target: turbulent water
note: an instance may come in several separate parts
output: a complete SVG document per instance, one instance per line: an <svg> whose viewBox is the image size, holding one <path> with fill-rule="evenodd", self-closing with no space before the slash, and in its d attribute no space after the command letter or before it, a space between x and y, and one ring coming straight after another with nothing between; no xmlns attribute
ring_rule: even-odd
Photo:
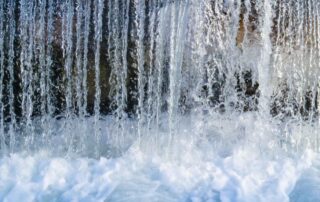
<svg viewBox="0 0 320 202"><path fill-rule="evenodd" d="M0 201L220 201L295 201L304 202L320 200L320 166L317 154L319 147L319 113L320 39L320 2L316 0L81 0L0 0Z"/></svg>

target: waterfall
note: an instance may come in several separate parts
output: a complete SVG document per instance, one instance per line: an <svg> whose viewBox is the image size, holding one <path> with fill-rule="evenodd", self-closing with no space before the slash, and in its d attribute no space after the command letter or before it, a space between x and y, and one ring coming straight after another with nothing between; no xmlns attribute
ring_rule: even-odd
<svg viewBox="0 0 320 202"><path fill-rule="evenodd" d="M144 105L145 97L145 91L144 93L146 79L145 76L145 67L144 69L145 63L144 47L145 29L145 3L144 1L140 1L138 0L136 4L137 4L137 14L138 28L137 32L138 36L137 48L138 78L138 95L139 93L138 102L138 108L137 112L138 116L138 135L140 140L142 133L141 128L145 121L145 109Z"/></svg>
<svg viewBox="0 0 320 202"><path fill-rule="evenodd" d="M262 113L267 112L268 112L269 108L268 100L271 95L270 90L271 89L267 87L271 83L270 74L270 62L272 50L272 46L270 37L271 33L272 25L272 6L270 1L264 1L264 5L262 6L264 10L263 13L263 22L261 22L261 40L262 46L260 63L258 64L259 84L261 86L260 105L260 109Z"/></svg>
<svg viewBox="0 0 320 202"><path fill-rule="evenodd" d="M95 93L94 112L95 116L94 120L95 124L94 129L95 127L95 134L97 143L101 142L100 141L100 128L98 124L99 119L100 115L100 101L101 97L100 80L100 49L102 37L102 14L104 6L102 0L96 0L94 6L94 21L96 25L95 26L94 32L95 44Z"/></svg>
<svg viewBox="0 0 320 202"><path fill-rule="evenodd" d="M218 0L214 1L182 0L87 0L6 0L0 2L0 48L0 146L3 153L13 152L26 148L30 151L49 147L55 149L53 142L60 138L58 149L70 153L81 153L92 152L97 156L109 149L118 152L135 141L142 146L154 147L173 144L182 128L180 121L196 116L202 120L202 124L208 124L209 117L232 116L248 113L255 113L258 118L268 121L278 121L284 123L319 124L318 96L320 72L320 29L319 25L320 3L315 0L261 0ZM285 140L299 147L299 142L303 137L297 138L286 136ZM312 143L318 137L308 137ZM313 143L312 147L319 148L318 143ZM148 144L143 143L147 139Z"/></svg>
<svg viewBox="0 0 320 202"><path fill-rule="evenodd" d="M3 99L3 93L4 69L4 26L3 20L1 20L0 25L0 126L1 148L3 153L5 153L6 147L5 143L4 124L4 105L2 101ZM2 3L0 3L0 18L3 19L4 19L4 4Z"/></svg>
<svg viewBox="0 0 320 202"><path fill-rule="evenodd" d="M16 114L14 110L14 97L15 99L14 90L14 78L15 80L14 73L14 56L15 52L14 45L14 41L16 34L16 22L13 20L9 20L9 37L8 44L7 46L9 50L8 53L8 59L7 70L9 73L9 81L7 87L6 92L9 92L8 100L9 110L9 117L10 121L9 126L9 145L11 152L15 146L15 142L16 137L15 136L16 118ZM7 20L8 19L14 19L15 0L11 0L7 2L8 12ZM32 133L30 136L33 137Z"/></svg>

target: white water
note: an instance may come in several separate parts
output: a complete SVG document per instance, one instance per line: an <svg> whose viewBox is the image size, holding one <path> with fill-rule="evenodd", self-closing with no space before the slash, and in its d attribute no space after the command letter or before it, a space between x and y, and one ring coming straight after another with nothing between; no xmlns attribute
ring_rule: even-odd
<svg viewBox="0 0 320 202"><path fill-rule="evenodd" d="M49 151L41 151L33 154L21 152L0 159L0 201L73 201L176 201L253 201L273 201L278 202L293 201L306 202L319 200L319 179L320 169L316 153L306 149L300 155L283 152L290 143L284 143L282 148L277 147L276 142L268 141L283 129L278 125L265 125L259 120L255 120L257 114L249 114L241 115L237 118L217 119L211 118L209 123L197 122L190 123L190 120L185 119L181 123L181 128L178 133L180 138L171 149L163 148L154 152L152 145L144 147L144 149L135 144L119 157L109 158L101 157L97 159L80 157L73 155L62 157ZM265 139L261 140L256 136L262 132ZM264 145L267 140L270 145ZM292 135L300 135L293 132ZM308 131L308 127L303 130ZM145 140L147 145L149 140Z"/></svg>
<svg viewBox="0 0 320 202"><path fill-rule="evenodd" d="M1 179L0 186L0 200L7 201L53 201L131 201L226 201L266 201L277 201L282 202L289 201L289 193L293 201L306 202L319 200L319 167L311 167L309 154L300 159L282 159L276 160L262 159L258 156L252 156L252 151L239 150L236 154L226 158L217 157L211 160L207 160L200 158L192 152L186 152L183 158L176 160L164 160L159 157L146 155L137 150L117 159L110 159L102 158L98 160L83 158L72 159L52 157L42 153L31 156L23 154L16 154L8 158L2 158L0 162Z"/></svg>

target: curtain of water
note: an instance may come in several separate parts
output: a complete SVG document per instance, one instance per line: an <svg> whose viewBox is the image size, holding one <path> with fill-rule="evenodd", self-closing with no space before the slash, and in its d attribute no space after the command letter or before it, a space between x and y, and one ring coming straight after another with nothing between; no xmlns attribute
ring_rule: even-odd
<svg viewBox="0 0 320 202"><path fill-rule="evenodd" d="M180 2L176 1L171 9L171 28L170 26L171 31L170 40L170 68L169 72L170 92L168 104L169 104L169 111L168 109L169 117L169 133L171 139L174 134L174 130L177 125L177 116L179 104L181 83L181 77L182 65L184 49L186 34L187 19L189 6L189 1L184 2Z"/></svg>
<svg viewBox="0 0 320 202"><path fill-rule="evenodd" d="M6 93L7 91L9 95L9 117L10 121L9 128L9 146L12 152L15 146L15 141L16 137L15 136L16 118L16 114L14 110L14 100L15 96L13 91L14 87L13 84L15 79L14 74L14 56L15 52L14 47L14 41L16 34L16 21L11 19L15 19L14 10L15 12L15 7L16 5L14 0L8 0L7 3L7 7L8 11L7 20L9 21L8 30L9 35L8 44L8 59L7 70L9 73L9 85L7 85Z"/></svg>
<svg viewBox="0 0 320 202"><path fill-rule="evenodd" d="M46 62L45 67L46 76L45 77L45 81L46 91L44 92L46 97L45 104L46 102L46 110L47 114L46 115L47 117L45 125L46 124L48 125L44 126L46 128L46 132L43 135L48 136L52 135L52 125L50 119L53 115L54 111L53 106L52 82L51 80L52 72L53 58L52 53L53 55L53 49L52 45L54 38L53 40L54 22L54 0L48 0L46 6L44 3L44 7L42 12L46 13L47 20L45 34L46 34L45 41L45 49L46 47L45 58ZM48 137L45 137L46 142ZM48 8L47 10L45 9Z"/></svg>
<svg viewBox="0 0 320 202"><path fill-rule="evenodd" d="M116 125L113 137L119 145L123 137L125 128L124 123L126 116L125 112L127 104L127 88L126 84L127 80L127 44L125 44L127 40L128 34L128 23L129 19L128 15L129 9L128 7L130 2L128 1L110 1L108 6L109 12L108 16L109 42L109 56L111 69L110 84L112 89L110 92L110 96L112 99L112 104L115 108ZM118 16L122 16L119 19Z"/></svg>
<svg viewBox="0 0 320 202"><path fill-rule="evenodd" d="M36 34L36 38L38 38L39 39L37 45L38 52L35 53L39 55L40 82L40 99L41 105L40 109L41 113L41 128L43 128L43 134L44 140L49 133L49 129L48 121L47 108L47 98L46 94L48 93L48 96L50 96L50 90L48 89L47 80L49 80L48 76L47 71L50 67L47 66L47 61L46 57L47 57L51 57L49 55L47 56L46 47L46 23L45 19L46 15L46 8L47 2L48 1L44 0L40 2L37 11L39 13L38 20L40 24L39 28ZM50 114L49 110L48 114Z"/></svg>
<svg viewBox="0 0 320 202"><path fill-rule="evenodd" d="M89 149L87 143L94 144L96 153L103 149L97 146L104 141L108 144L123 145L128 135L140 139L148 135L156 143L163 137L170 143L178 131L181 117L200 113L205 125L207 116L218 114L231 115L252 111L267 119L314 124L318 116L318 102L320 51L319 1L313 0L281 1L225 0L209 1L185 0L181 1L169 0L107 0L72 1L68 0L7 0L0 2L0 35L0 138L2 151L24 145L32 149L40 142L45 145L58 134L62 134L66 150L75 151ZM100 123L103 119L108 120L105 125ZM137 121L130 126L132 120Z"/></svg>
<svg viewBox="0 0 320 202"><path fill-rule="evenodd" d="M137 30L138 36L137 49L138 77L138 96L139 94L138 103L137 113L138 117L138 131L139 141L140 141L142 134L142 125L145 124L145 120L146 116L145 111L145 103L144 105L145 97L145 87L146 83L145 66L145 49L144 45L145 35L145 17L146 19L145 12L146 8L145 7L145 1L140 1L138 0L136 4L137 4L137 15L136 15L138 23L138 32Z"/></svg>
<svg viewBox="0 0 320 202"><path fill-rule="evenodd" d="M155 37L156 23L156 18L158 5L158 1L153 0L149 2L149 12L148 14L149 24L148 28L149 42L150 45L148 53L149 62L148 66L150 67L148 73L148 88L147 93L148 97L147 102L147 121L148 119L147 125L147 129L151 128L151 124L154 119L155 106L154 108L155 93L154 92L156 79L155 76L154 54Z"/></svg>
<svg viewBox="0 0 320 202"><path fill-rule="evenodd" d="M20 56L20 60L22 87L22 115L25 119L25 135L28 135L30 139L29 139L27 144L30 146L34 144L34 127L32 121L32 115L34 108L34 99L33 97L36 90L34 86L35 82L33 79L37 74L34 70L33 65L34 59L34 54L36 50L35 45L36 47L35 41L36 29L35 25L36 11L35 9L37 5L33 2L26 1L22 1L20 5L20 9L21 13L20 15L21 21L26 21L20 27L20 36L22 43L22 48ZM39 48L40 52L39 58L40 62L39 64L40 72L44 71L43 56L43 47ZM43 78L40 79L42 84ZM43 25L39 30L43 29Z"/></svg>
<svg viewBox="0 0 320 202"><path fill-rule="evenodd" d="M94 125L97 145L99 145L101 136L100 131L101 130L99 125L98 124L100 116L100 101L101 97L100 78L100 49L102 37L102 14L104 7L104 5L103 0L96 0L94 4L94 18L95 26L94 30L95 34L94 33L95 39L95 97L94 110L95 118L94 116L95 127ZM97 156L99 154L98 153L99 149L97 152Z"/></svg>
<svg viewBox="0 0 320 202"><path fill-rule="evenodd" d="M4 75L4 31L4 21L5 17L4 12L4 2L0 2L0 18L4 20L1 20L0 23L0 133L1 149L4 154L6 151L5 139L4 128L4 110L3 95Z"/></svg>
<svg viewBox="0 0 320 202"><path fill-rule="evenodd" d="M81 128L83 131L87 131L84 123L85 117L85 109L84 98L83 93L87 91L86 87L83 85L83 81L86 85L86 80L85 75L86 69L84 68L86 65L83 59L88 56L84 56L84 54L83 50L88 48L84 46L84 37L85 32L84 23L84 19L86 15L86 2L84 2L80 0L77 1L76 12L77 19L76 26L76 48L75 52L76 68L77 73L76 84L76 107L78 111L79 121L78 125L82 125ZM81 145L84 145L85 141L84 137L83 135L80 139ZM85 150L84 146L82 146L81 150Z"/></svg>
<svg viewBox="0 0 320 202"><path fill-rule="evenodd" d="M77 101L76 101L79 117L83 118L84 115L82 107L83 107L83 99L82 95L83 89L82 83L83 79L83 71L82 67L83 51L82 53L83 47L83 31L84 33L83 26L83 15L85 14L84 7L84 2L80 0L77 0L76 13L77 22L76 23L76 48L75 52L76 64L77 77L76 82L76 97Z"/></svg>
<svg viewBox="0 0 320 202"><path fill-rule="evenodd" d="M91 12L91 1L85 1L87 2L82 2L83 10L82 9L83 15L82 21L83 27L83 41L82 39L83 45L83 51L79 48L82 53L82 59L79 65L81 65L80 70L79 70L82 74L78 76L82 79L78 82L82 83L80 85L82 86L80 94L81 99L78 101L82 103L80 104L79 105L79 114L81 118L82 116L81 125L82 123L84 133L88 133L88 128L86 122L87 122L85 118L87 116L88 98L87 100L88 94L88 88L87 84L88 76L88 58L89 38L90 31L89 30L90 26ZM81 137L81 147L83 147L79 150L86 151L86 136L84 135L82 136ZM81 20L78 18L76 19L79 20L79 24ZM79 37L81 38L81 34ZM80 44L81 46L81 41Z"/></svg>
<svg viewBox="0 0 320 202"><path fill-rule="evenodd" d="M66 90L65 93L65 126L68 137L66 139L69 145L69 150L73 149L72 148L72 144L74 136L74 131L71 130L71 123L67 120L71 120L73 116L73 108L72 104L73 100L72 89L73 78L72 80L73 66L72 68L73 60L73 33L74 19L73 21L74 9L74 4L72 0L67 0L63 6L62 15L64 23L62 29L62 34L64 45L63 43L64 53L64 82Z"/></svg>
<svg viewBox="0 0 320 202"><path fill-rule="evenodd" d="M271 84L270 73L270 59L272 52L271 36L272 22L272 8L271 1L265 0L261 6L263 10L261 11L263 14L262 20L260 24L261 28L261 41L262 45L261 52L261 56L260 61L258 65L258 70L260 89L260 97L259 101L260 111L263 114L268 114L269 108L269 99L271 95L271 90L268 86L270 82Z"/></svg>
<svg viewBox="0 0 320 202"><path fill-rule="evenodd" d="M83 49L83 60L82 64L83 72L83 78L82 82L83 90L82 89L83 104L80 110L82 115L83 116L84 116L88 113L86 112L87 108L87 103L88 103L87 99L88 91L87 87L87 83L88 61L88 56L89 36L89 30L91 13L90 12L91 5L90 1L87 1L85 5L84 14L84 31L83 36L84 34L83 44L84 42Z"/></svg>

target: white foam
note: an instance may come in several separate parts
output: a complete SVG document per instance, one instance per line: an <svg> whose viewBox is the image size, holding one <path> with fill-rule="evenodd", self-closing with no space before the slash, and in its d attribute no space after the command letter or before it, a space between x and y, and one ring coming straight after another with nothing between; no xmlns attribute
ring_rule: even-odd
<svg viewBox="0 0 320 202"><path fill-rule="evenodd" d="M200 159L192 156L191 152L177 160L170 160L160 156L148 155L137 149L134 150L117 159L99 159L77 158L73 159L53 157L47 154L38 154L31 156L23 154L16 154L0 159L0 201L121 201L250 201L254 202L261 201L289 201L289 195L294 188L296 182L303 171L310 166L310 160L313 156L311 152L302 159L283 158L278 160L264 159L257 155L250 155L252 151L239 150L231 156L224 158L217 157L213 160ZM195 159L191 164L190 159Z"/></svg>
<svg viewBox="0 0 320 202"><path fill-rule="evenodd" d="M133 144L125 153L118 157L97 159L77 156L60 157L51 152L17 153L6 156L0 158L0 201L131 201L184 201L263 202L307 201L308 189L314 188L313 197L320 199L317 190L319 179L320 172L313 163L316 158L315 153L308 149L295 150L289 143L278 138L283 132L281 125L257 119L255 114L243 114L238 116L222 117L214 115L213 118L207 117L206 122L198 121L191 122L183 118L177 127L178 134L171 147L165 147L160 142L156 150L146 135L139 144ZM306 130L297 131L293 127L289 137L295 140L295 136ZM191 120L202 120L193 116ZM307 196L301 198L300 193Z"/></svg>

